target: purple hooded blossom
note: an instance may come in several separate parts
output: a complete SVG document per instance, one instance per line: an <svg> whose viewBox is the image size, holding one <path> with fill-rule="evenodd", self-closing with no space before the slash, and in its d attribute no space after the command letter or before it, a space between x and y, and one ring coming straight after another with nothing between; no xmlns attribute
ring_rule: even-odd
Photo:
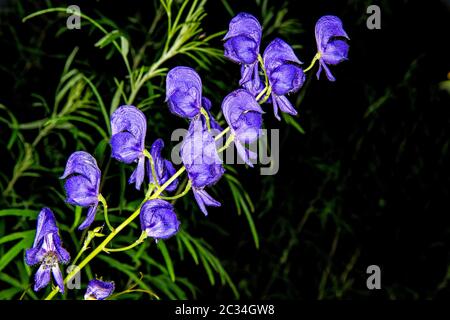
<svg viewBox="0 0 450 320"><path fill-rule="evenodd" d="M213 206L217 207L221 205L218 201L214 200L203 188L215 184L221 177L225 171L216 149L216 144L214 139L209 132L205 129L200 120L197 119L192 121L187 134L183 141L181 148L181 157L186 169L188 176L192 183L192 187L195 198L202 212L207 215L206 206Z"/></svg>
<svg viewBox="0 0 450 320"><path fill-rule="evenodd" d="M61 241L58 232L54 215L49 208L43 208L38 215L36 233L32 248L26 250L25 261L30 266L41 264L35 275L34 291L38 291L49 284L52 272L55 281L61 293L64 293L64 284L62 274L59 267L59 263L67 264L70 259L70 255L61 245Z"/></svg>
<svg viewBox="0 0 450 320"><path fill-rule="evenodd" d="M172 113L181 117L192 119L198 115L202 106L202 83L200 77L194 69L187 67L181 66L171 69L168 73L166 79L166 101L168 102L169 108Z"/></svg>
<svg viewBox="0 0 450 320"><path fill-rule="evenodd" d="M158 139L151 145L150 153L153 159L155 167L155 171L159 185L162 185L175 174L176 171L173 165L170 161L163 158L161 152L164 147L164 143L162 139ZM165 188L165 190L170 192L175 190L178 185L178 179L175 179L172 183ZM150 166L150 162L148 160L147 165L147 170L149 177L150 183L154 183L152 171Z"/></svg>
<svg viewBox="0 0 450 320"><path fill-rule="evenodd" d="M124 105L118 108L111 116L111 123L112 135L110 143L112 150L112 157L127 164L134 162L138 163L136 168L130 177L129 183L134 183L137 190L139 191L145 176L145 157L144 153L145 145L145 138L147 126L146 116L140 110L133 106Z"/></svg>
<svg viewBox="0 0 450 320"><path fill-rule="evenodd" d="M67 179L65 183L65 188L67 196L66 202L73 205L85 207L89 207L86 219L83 222L77 229L82 230L90 226L94 220L99 200L99 189L101 173L96 161L95 158L88 153L83 151L76 151L68 159L63 175L59 179Z"/></svg>
<svg viewBox="0 0 450 320"><path fill-rule="evenodd" d="M84 296L85 301L86 300L103 300L109 297L113 292L115 288L115 285L113 281L110 282L106 281L96 280L98 279L93 279L89 281L86 292Z"/></svg>
<svg viewBox="0 0 450 320"><path fill-rule="evenodd" d="M238 84L242 85L247 82L259 79L258 62L259 49L262 35L262 27L256 18L250 14L246 13L240 13L230 21L228 33L224 36L225 57L226 57L234 62L242 65L241 70L241 78Z"/></svg>
<svg viewBox="0 0 450 320"><path fill-rule="evenodd" d="M299 65L303 63L297 58L292 48L287 43L277 37L266 47L263 57L264 63L270 86L272 91L271 94L275 117L280 120L278 113L278 108L282 111L296 116L297 112L289 101L285 95L297 91L302 87L305 80L305 76L303 71Z"/></svg>
<svg viewBox="0 0 450 320"><path fill-rule="evenodd" d="M349 44L345 41L350 39L346 32L344 31L342 22L338 17L329 15L320 18L317 22L315 28L315 35L319 57L319 69L316 75L318 79L323 68L327 77L331 81L335 81L335 77L331 73L327 65L335 65L347 59L349 48Z"/></svg>
<svg viewBox="0 0 450 320"><path fill-rule="evenodd" d="M156 241L160 239L166 239L172 236L178 232L180 224L175 213L173 206L167 201L160 199L153 199L145 202L140 211L140 215L141 229L146 232L148 236L154 238Z"/></svg>
<svg viewBox="0 0 450 320"><path fill-rule="evenodd" d="M234 91L224 98L222 104L222 108L224 116L231 129L232 134L235 136L235 145L240 156L248 165L252 167L251 159L256 159L257 154L245 148L245 144L253 143L260 136L262 124L262 114L264 113L257 101L249 92L243 89L239 89Z"/></svg>

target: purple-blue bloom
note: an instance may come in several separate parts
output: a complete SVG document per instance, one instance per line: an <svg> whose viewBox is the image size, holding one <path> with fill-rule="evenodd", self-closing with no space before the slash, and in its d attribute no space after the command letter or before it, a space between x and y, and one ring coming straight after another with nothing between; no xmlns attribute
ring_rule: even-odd
<svg viewBox="0 0 450 320"><path fill-rule="evenodd" d="M258 63L258 58L262 32L262 27L256 18L250 14L246 13L240 13L230 21L228 33L224 37L225 56L231 60L242 65L241 72L241 77L239 84L241 85L255 78L259 78Z"/></svg>
<svg viewBox="0 0 450 320"><path fill-rule="evenodd" d="M253 95L243 89L239 89L232 92L223 99L222 108L224 116L231 129L231 133L235 136L234 141L238 152L240 156L248 165L252 167L251 159L256 159L257 154L245 148L245 144L253 143L260 136L262 125L262 117L263 111Z"/></svg>
<svg viewBox="0 0 450 320"><path fill-rule="evenodd" d="M289 101L285 95L297 91L302 87L305 80L305 76L303 71L300 67L301 62L296 56L292 48L287 43L277 37L276 39L269 44L265 50L263 57L265 67L271 89L271 95L275 116L279 121L278 108L282 111L296 116L297 112Z"/></svg>
<svg viewBox="0 0 450 320"><path fill-rule="evenodd" d="M157 178L158 184L162 185L175 174L176 171L173 165L170 161L163 158L161 152L164 147L164 143L162 139L158 139L151 145L150 153L153 159L155 167L155 171ZM170 192L175 190L178 185L178 179L176 179L171 183L169 184L165 190ZM149 160L147 163L147 170L149 177L150 184L154 182Z"/></svg>
<svg viewBox="0 0 450 320"><path fill-rule="evenodd" d="M160 239L166 239L172 236L178 232L180 224L175 213L173 206L167 201L160 199L153 199L145 202L140 211L141 230L146 232L148 236L154 238L156 241Z"/></svg>
<svg viewBox="0 0 450 320"><path fill-rule="evenodd" d="M107 282L109 281L105 281L94 279L93 279L89 281L86 292L84 296L85 301L86 300L103 300L110 296L113 292L115 288L115 285L113 281Z"/></svg>
<svg viewBox="0 0 450 320"><path fill-rule="evenodd" d="M65 183L65 188L67 196L66 202L73 205L85 207L89 207L86 219L83 222L77 229L82 230L90 226L94 220L99 200L98 198L101 173L96 161L95 158L88 153L83 151L77 151L70 156L68 160L63 174L60 179L67 179Z"/></svg>
<svg viewBox="0 0 450 320"><path fill-rule="evenodd" d="M112 135L110 143L112 150L112 157L122 162L129 164L133 162L138 162L137 166L130 177L129 183L135 182L135 188L139 191L145 176L145 157L144 153L145 145L145 138L147 126L146 117L140 110L133 106L124 105L118 108L111 116L111 123Z"/></svg>
<svg viewBox="0 0 450 320"><path fill-rule="evenodd" d="M54 215L49 208L43 208L38 215L36 233L32 248L26 250L25 262L31 266L41 264L35 275L34 291L37 291L48 285L52 273L56 283L61 293L64 293L64 286L62 274L59 267L59 263L68 263L70 259L69 253L62 247Z"/></svg>
<svg viewBox="0 0 450 320"><path fill-rule="evenodd" d="M169 108L172 113L181 117L192 119L198 115L202 106L202 83L200 77L194 69L188 67L180 66L172 69L168 72L166 79L166 101L168 102Z"/></svg>
<svg viewBox="0 0 450 320"><path fill-rule="evenodd" d="M203 188L215 184L221 177L225 171L217 152L215 140L202 124L198 118L192 121L187 134L183 141L181 148L181 157L191 182L195 198L202 212L207 216L206 206L220 206L220 203L212 198Z"/></svg>
<svg viewBox="0 0 450 320"><path fill-rule="evenodd" d="M318 79L323 68L327 77L331 81L335 81L335 77L331 73L327 65L335 65L347 59L349 48L349 44L345 41L350 39L346 32L344 31L342 22L338 17L329 15L320 18L317 22L315 28L315 35L319 57L319 69L317 73L317 77Z"/></svg>

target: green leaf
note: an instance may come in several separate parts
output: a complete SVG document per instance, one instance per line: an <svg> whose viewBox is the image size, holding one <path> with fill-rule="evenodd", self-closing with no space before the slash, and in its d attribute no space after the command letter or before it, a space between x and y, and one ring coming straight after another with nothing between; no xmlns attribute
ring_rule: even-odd
<svg viewBox="0 0 450 320"><path fill-rule="evenodd" d="M121 47L121 52L124 58L126 57L129 51L129 43L128 39L123 36L120 37Z"/></svg>
<svg viewBox="0 0 450 320"><path fill-rule="evenodd" d="M103 48L112 42L120 37L122 38L121 33L119 30L113 30L105 35L99 40L95 43L95 46L101 48Z"/></svg>
<svg viewBox="0 0 450 320"><path fill-rule="evenodd" d="M5 216L15 216L31 218L36 218L38 214L38 211L34 210L26 209L2 209L4 210L0 210L0 217Z"/></svg>
<svg viewBox="0 0 450 320"><path fill-rule="evenodd" d="M36 231L34 230L27 230L29 231L18 232L4 236L0 238L0 244L1 244L18 239L20 239L24 238L32 240L34 235Z"/></svg>
<svg viewBox="0 0 450 320"><path fill-rule="evenodd" d="M173 264L166 246L164 242L159 240L157 245L161 252L165 261L170 277L172 281L175 281L175 276Z"/></svg>
<svg viewBox="0 0 450 320"><path fill-rule="evenodd" d="M16 256L22 252L27 248L31 246L32 243L32 239L23 239L23 240L19 242L12 247L1 257L0 262L0 271L2 271Z"/></svg>

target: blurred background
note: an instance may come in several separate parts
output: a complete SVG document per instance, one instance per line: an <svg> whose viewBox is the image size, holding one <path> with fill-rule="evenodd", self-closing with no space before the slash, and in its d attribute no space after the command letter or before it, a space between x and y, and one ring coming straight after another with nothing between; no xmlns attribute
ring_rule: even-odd
<svg viewBox="0 0 450 320"><path fill-rule="evenodd" d="M243 1L189 1L183 9L182 1L128 1L125 6L122 2L0 1L0 299L39 299L45 292L33 293L31 287L34 271L23 263L24 250L32 245L37 214L44 205L55 211L65 247L75 256L86 234L76 230L76 222L85 212L64 203L64 189L60 177L66 160L73 151L84 150L94 154L103 173L102 193L108 200L113 223L123 221L141 201L143 195L125 183L133 168L111 160L105 117L135 94L134 103L144 111L148 120L147 145L162 136L166 144L165 155L170 156L170 134L174 129L187 127L187 122L170 114L164 101L165 69L157 72L135 93L129 85L130 74L122 61L125 54L133 79L148 71L158 62L158 69L184 65L196 68L203 80L204 94L213 101L212 113L223 122L219 107L223 97L238 87L239 66L223 58L222 38L231 18L242 10L254 14L263 26L262 51L273 38L280 37L293 46L298 57L307 67L316 53L314 26L318 18L325 14L339 15L350 38L349 60L331 68L337 82L315 79L316 66L301 92L289 96L299 113L297 117L286 117L280 122L273 118L270 104L266 105L265 128L280 128L280 161L278 174L262 177L259 170L239 166L227 167L227 175L213 188L212 195L222 202L222 207L210 209L205 219L190 194L175 204L182 223L182 232L158 247L151 240L130 251L99 256L82 272L82 290L93 275L115 281L119 299L149 299L157 295L163 299L209 298L300 299L434 299L450 296L450 183L449 179L450 77L449 50L450 12L448 1L310 1L306 2L265 0ZM167 37L167 12L161 4L171 3L172 20L180 12L181 22L192 11L197 13L191 36L171 55L161 60ZM91 20L82 17L80 30L66 28L67 14L63 10L74 3ZM381 8L381 30L367 29L367 7L374 4ZM381 272L381 290L367 290L368 265L379 265ZM130 243L139 237L139 227L136 222L112 243L117 247ZM59 11L45 12L24 22L23 17L48 8L63 8ZM62 298L80 299L85 291L69 290ZM114 48L113 41L120 45L121 54ZM102 214L98 214L96 225L101 225Z"/></svg>

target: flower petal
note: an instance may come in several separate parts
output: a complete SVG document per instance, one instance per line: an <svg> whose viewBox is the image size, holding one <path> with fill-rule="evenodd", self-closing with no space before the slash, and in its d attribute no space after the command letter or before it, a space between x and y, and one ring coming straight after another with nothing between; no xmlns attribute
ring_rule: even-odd
<svg viewBox="0 0 450 320"><path fill-rule="evenodd" d="M89 281L86 292L83 299L88 300L92 299L99 300L103 300L110 296L113 292L115 288L115 286L114 282L103 281L95 279L93 279Z"/></svg>
<svg viewBox="0 0 450 320"><path fill-rule="evenodd" d="M140 190L140 189L145 177L145 165L146 159L144 156L140 156L138 162L136 169L133 172L129 179L128 183L130 184L135 183L135 186L136 190Z"/></svg>
<svg viewBox="0 0 450 320"><path fill-rule="evenodd" d="M95 186L93 186L89 180L83 176L72 176L66 180L65 185L66 194L67 194L66 202L70 204L84 207L92 205L98 201L98 194Z"/></svg>
<svg viewBox="0 0 450 320"><path fill-rule="evenodd" d="M327 64L335 65L347 59L349 48L349 47L348 43L342 40L333 40L328 43L325 49L322 53L321 56L321 60L322 60Z"/></svg>
<svg viewBox="0 0 450 320"><path fill-rule="evenodd" d="M280 66L280 65L288 63L293 64L302 64L302 62L298 59L293 50L291 46L289 46L286 42L279 38L276 38L267 46L264 52L263 57L264 65L270 80L270 75L274 69Z"/></svg>
<svg viewBox="0 0 450 320"><path fill-rule="evenodd" d="M35 275L34 280L35 282L34 287L34 291L38 291L43 288L47 286L50 281L50 268L48 268L44 265L41 265L38 269Z"/></svg>
<svg viewBox="0 0 450 320"><path fill-rule="evenodd" d="M64 283L61 271L58 265L56 265L51 268L53 276L57 285L58 286L61 293L64 293Z"/></svg>
<svg viewBox="0 0 450 320"><path fill-rule="evenodd" d="M143 205L140 212L141 229L146 232L148 236L157 240L160 239L166 239L178 232L180 223L177 218L172 205L167 201L159 199L154 199L146 202Z"/></svg>
<svg viewBox="0 0 450 320"><path fill-rule="evenodd" d="M143 154L143 149L140 143L131 133L127 132L121 132L112 136L110 142L112 150L112 157L124 163L129 164L133 162Z"/></svg>
<svg viewBox="0 0 450 320"><path fill-rule="evenodd" d="M221 203L212 198L204 189L193 188L194 198L195 196L196 201L199 206L200 209L204 214L206 217L208 214L208 210L207 212L206 206L220 207Z"/></svg>
<svg viewBox="0 0 450 320"><path fill-rule="evenodd" d="M189 118L193 118L200 112L202 95L202 83L200 77L192 68L180 66L181 67L176 67L170 70L166 78L166 101L168 101L169 108L172 113L181 117Z"/></svg>
<svg viewBox="0 0 450 320"><path fill-rule="evenodd" d="M88 153L83 151L78 151L71 154L71 155L67 161L64 173L59 179L65 179L70 175L77 174L86 177L97 190L100 182L101 173L99 169L96 161L94 157Z"/></svg>
<svg viewBox="0 0 450 320"><path fill-rule="evenodd" d="M98 202L93 205L89 207L85 220L79 225L78 230L83 230L89 227L92 223L94 221L98 205Z"/></svg>
<svg viewBox="0 0 450 320"><path fill-rule="evenodd" d="M284 95L289 93L298 91L302 87L305 80L305 76L302 69L296 65L288 64L284 64L274 69L270 75L270 82L272 87L272 91L277 95Z"/></svg>
<svg viewBox="0 0 450 320"><path fill-rule="evenodd" d="M257 59L259 51L259 44L253 39L247 36L239 35L231 38L224 43L225 51L225 57L236 63L245 64L251 64L258 60Z"/></svg>
<svg viewBox="0 0 450 320"><path fill-rule="evenodd" d="M233 37L241 35L245 35L251 38L259 44L261 39L262 33L262 28L259 22L253 15L246 13L239 13L230 21L229 26L229 30L225 36L223 40L227 40Z"/></svg>
<svg viewBox="0 0 450 320"><path fill-rule="evenodd" d="M320 18L317 22L315 28L315 36L318 49L321 54L324 51L328 44L331 38L338 37L345 38L349 40L350 39L345 31L344 31L342 22L337 16L328 15Z"/></svg>
<svg viewBox="0 0 450 320"><path fill-rule="evenodd" d="M131 134L134 138L136 142L136 148L142 151L145 146L145 139L147 127L147 121L145 116L142 111L134 106L128 105L123 105L115 110L111 117L111 126L112 136L113 136L121 132L127 132Z"/></svg>
<svg viewBox="0 0 450 320"><path fill-rule="evenodd" d="M49 233L58 233L58 229L56 223L55 217L51 209L44 207L40 212L37 219L37 224L36 233L33 246L35 248L41 246L43 238Z"/></svg>

